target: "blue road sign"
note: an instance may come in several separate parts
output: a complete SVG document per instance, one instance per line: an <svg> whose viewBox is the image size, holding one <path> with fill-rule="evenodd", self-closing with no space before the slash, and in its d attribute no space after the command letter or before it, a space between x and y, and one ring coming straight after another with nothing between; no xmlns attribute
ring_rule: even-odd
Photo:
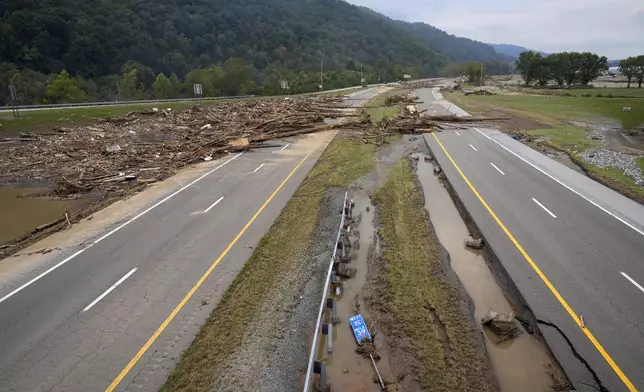
<svg viewBox="0 0 644 392"><path fill-rule="evenodd" d="M355 337L358 343L362 343L365 339L370 341L372 339L364 320L362 314L358 314L349 318L350 323Z"/></svg>

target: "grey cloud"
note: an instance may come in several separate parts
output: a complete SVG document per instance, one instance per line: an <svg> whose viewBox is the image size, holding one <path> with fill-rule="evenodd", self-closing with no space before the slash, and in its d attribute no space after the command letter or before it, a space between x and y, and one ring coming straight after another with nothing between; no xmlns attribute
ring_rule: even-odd
<svg viewBox="0 0 644 392"><path fill-rule="evenodd" d="M619 58L644 53L644 0L542 0L538 2L531 0L490 0L483 3L477 0L443 1L419 0L408 0L395 3L388 0L348 0L352 3L369 7L396 19L425 22L453 34L491 43L510 43L548 52L569 50L580 51L593 51L611 58Z"/></svg>

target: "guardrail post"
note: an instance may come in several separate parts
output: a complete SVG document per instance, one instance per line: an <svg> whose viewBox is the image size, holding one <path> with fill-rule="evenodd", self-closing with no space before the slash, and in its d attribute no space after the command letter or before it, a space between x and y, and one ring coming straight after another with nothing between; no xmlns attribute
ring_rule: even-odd
<svg viewBox="0 0 644 392"><path fill-rule="evenodd" d="M331 323L334 324L339 324L340 322L339 318L337 316L337 301L333 298L328 298L327 301L327 308L331 309Z"/></svg>
<svg viewBox="0 0 644 392"><path fill-rule="evenodd" d="M319 375L319 381L318 390L324 392L330 391L330 389L327 381L326 366L326 362L322 361L314 361L314 373Z"/></svg>
<svg viewBox="0 0 644 392"><path fill-rule="evenodd" d="M327 353L330 354L332 353L333 327L334 326L330 323L326 323L322 325L322 334L326 336L326 341Z"/></svg>

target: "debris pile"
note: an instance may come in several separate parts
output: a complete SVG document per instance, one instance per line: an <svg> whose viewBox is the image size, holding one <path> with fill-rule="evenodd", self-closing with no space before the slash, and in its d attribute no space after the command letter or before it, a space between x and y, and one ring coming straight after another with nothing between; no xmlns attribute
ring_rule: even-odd
<svg viewBox="0 0 644 392"><path fill-rule="evenodd" d="M413 110L415 111L405 110L395 117L386 117L378 122L373 122L369 114L363 111L359 118L342 126L342 131L350 137L360 140L366 143L372 143L377 145L381 145L386 143L389 136L396 134L414 134L427 133L435 131L464 129L466 127L460 123L468 123L467 128L474 126L478 123L483 123L491 121L498 121L510 119L507 117L480 117L476 116L462 117L451 115L423 116L424 111Z"/></svg>
<svg viewBox="0 0 644 392"><path fill-rule="evenodd" d="M91 126L56 127L49 133L22 134L18 137L0 139L0 152L4 158L0 162L0 185L32 183L57 184L55 191L60 196L90 192L96 190L121 193L133 185L157 181L167 177L189 163L210 160L218 154L239 151L260 146L258 142L331 128L323 119L351 115L340 113L340 97L303 97L289 100L275 99L229 102L211 106L194 106L175 113L171 109L130 112L125 117L105 119Z"/></svg>
<svg viewBox="0 0 644 392"><path fill-rule="evenodd" d="M464 91L464 95L473 95L486 96L490 96L497 95L497 94L491 91L483 89L478 89L480 90L466 90Z"/></svg>
<svg viewBox="0 0 644 392"><path fill-rule="evenodd" d="M440 87L441 85L442 84L437 84L437 80L434 80L430 79L428 80L424 80L412 81L404 83L404 88L414 90L426 88Z"/></svg>
<svg viewBox="0 0 644 392"><path fill-rule="evenodd" d="M396 106L402 104L412 104L423 103L420 101L418 101L418 97L410 94L399 94L395 95L387 96L385 100L385 106Z"/></svg>

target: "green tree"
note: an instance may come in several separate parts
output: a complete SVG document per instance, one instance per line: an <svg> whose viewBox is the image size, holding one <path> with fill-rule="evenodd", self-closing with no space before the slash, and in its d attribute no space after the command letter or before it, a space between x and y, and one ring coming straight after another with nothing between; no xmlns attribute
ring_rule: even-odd
<svg viewBox="0 0 644 392"><path fill-rule="evenodd" d="M69 74L66 70L62 70L52 82L47 84L46 93L47 98L53 103L67 103L82 102L86 100L87 96L84 91L79 88L75 79L71 78Z"/></svg>
<svg viewBox="0 0 644 392"><path fill-rule="evenodd" d="M548 67L550 72L550 76L561 88L566 82L566 77L567 71L570 66L569 58L568 53L556 53L548 55L544 60Z"/></svg>
<svg viewBox="0 0 644 392"><path fill-rule="evenodd" d="M124 76L129 74L128 82L134 84L127 87L131 98L140 99L147 98L152 92L154 83L156 79L156 75L151 68L137 61L127 61L121 69ZM126 91L125 86L122 91Z"/></svg>
<svg viewBox="0 0 644 392"><path fill-rule="evenodd" d="M154 94L155 98L160 99L167 99L171 98L175 95L174 93L173 86L171 80L162 73L159 73L153 85Z"/></svg>
<svg viewBox="0 0 644 392"><path fill-rule="evenodd" d="M119 92L118 97L121 99L138 99L143 98L145 94L141 89L137 69L131 69L124 73L119 83Z"/></svg>
<svg viewBox="0 0 644 392"><path fill-rule="evenodd" d="M482 84L483 70L483 65L479 63L475 62L469 62L464 65L464 74L468 76L469 83L477 85Z"/></svg>
<svg viewBox="0 0 644 392"><path fill-rule="evenodd" d="M225 77L219 80L223 94L232 96L245 94L252 84L253 80L252 72L245 62L242 58L230 58L223 64L223 69L225 73Z"/></svg>
<svg viewBox="0 0 644 392"><path fill-rule="evenodd" d="M226 74L222 67L216 66L196 69L187 74L184 82L185 90L192 94L194 84L201 84L203 89L204 96L217 96L222 95L221 89L226 77Z"/></svg>
<svg viewBox="0 0 644 392"><path fill-rule="evenodd" d="M171 98L175 98L182 93L182 84L179 79L176 73L172 73L169 79L171 83L173 92L174 94Z"/></svg>
<svg viewBox="0 0 644 392"><path fill-rule="evenodd" d="M635 69L635 75L634 75L638 83L638 87L641 88L644 81L644 55L640 55L640 56L635 57L634 61Z"/></svg>
<svg viewBox="0 0 644 392"><path fill-rule="evenodd" d="M540 53L532 51L527 51L521 53L516 61L516 69L518 70L525 82L526 86L530 86L537 76L537 74L541 68L543 59Z"/></svg>
<svg viewBox="0 0 644 392"><path fill-rule="evenodd" d="M12 65L3 62L3 67L0 67L0 86L2 86L2 93L0 93L0 100L5 99L9 99L8 86L10 84L14 85L16 89L17 99L17 104L38 104L45 103L44 99L46 91L47 76L39 72L28 69L19 70Z"/></svg>
<svg viewBox="0 0 644 392"><path fill-rule="evenodd" d="M621 74L627 78L628 83L626 88L630 88L631 83L637 72L637 66L635 57L629 57L629 58L621 60L619 64L619 70Z"/></svg>
<svg viewBox="0 0 644 392"><path fill-rule="evenodd" d="M606 56L601 56L601 57L596 54L588 52L583 52L580 56L579 80L584 87L593 80L600 76L604 71L608 70L608 65Z"/></svg>
<svg viewBox="0 0 644 392"><path fill-rule="evenodd" d="M553 79L554 70L552 60L547 58L542 57L537 61L534 64L533 74L538 86L543 87L547 86L549 82Z"/></svg>

